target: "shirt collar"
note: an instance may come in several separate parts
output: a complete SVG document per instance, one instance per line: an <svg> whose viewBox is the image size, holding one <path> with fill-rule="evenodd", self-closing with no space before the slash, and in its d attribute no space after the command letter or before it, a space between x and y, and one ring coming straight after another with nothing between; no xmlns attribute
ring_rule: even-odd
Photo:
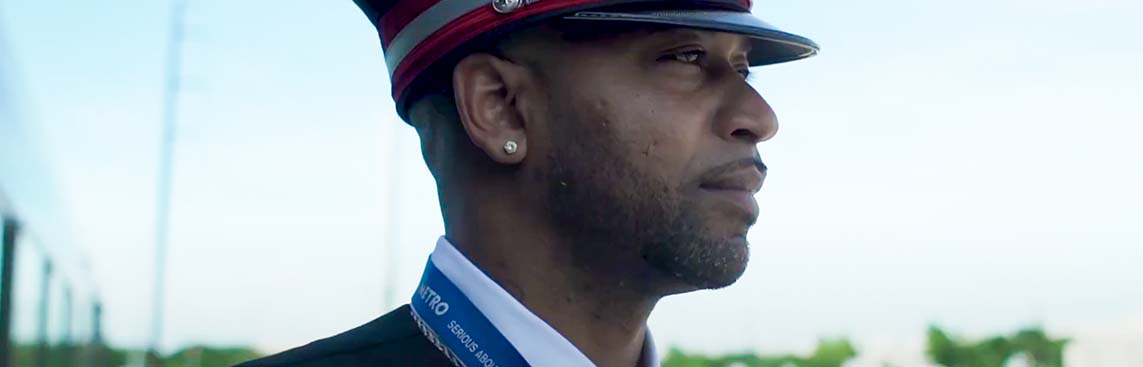
<svg viewBox="0 0 1143 367"><path fill-rule="evenodd" d="M430 258L433 263L472 303L519 352L524 359L532 366L594 366L590 359L557 331L525 307L457 250L443 235L438 241ZM645 335L642 358L642 367L658 367L660 362L649 330Z"/></svg>

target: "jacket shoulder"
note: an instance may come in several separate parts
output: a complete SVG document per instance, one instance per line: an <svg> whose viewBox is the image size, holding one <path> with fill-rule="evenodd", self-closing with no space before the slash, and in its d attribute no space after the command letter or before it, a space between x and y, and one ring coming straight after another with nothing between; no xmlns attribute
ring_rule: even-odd
<svg viewBox="0 0 1143 367"><path fill-rule="evenodd" d="M274 355L241 364L235 367L287 367L348 366L451 366L448 360L421 333L411 315L409 306L405 305L368 323L343 333Z"/></svg>

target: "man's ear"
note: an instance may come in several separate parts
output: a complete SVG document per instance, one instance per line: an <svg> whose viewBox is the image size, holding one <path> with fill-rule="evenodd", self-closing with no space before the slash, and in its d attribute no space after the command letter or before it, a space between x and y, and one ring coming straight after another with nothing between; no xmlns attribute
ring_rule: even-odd
<svg viewBox="0 0 1143 367"><path fill-rule="evenodd" d="M503 164L519 164L527 154L525 123L517 104L517 99L521 82L527 76L527 70L521 66L489 54L475 53L460 60L453 72L453 84L456 104L460 121L474 145L485 152L493 161Z"/></svg>

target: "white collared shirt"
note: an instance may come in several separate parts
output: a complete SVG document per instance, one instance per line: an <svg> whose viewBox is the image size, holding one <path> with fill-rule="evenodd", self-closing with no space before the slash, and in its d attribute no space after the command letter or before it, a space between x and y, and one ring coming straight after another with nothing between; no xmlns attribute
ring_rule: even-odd
<svg viewBox="0 0 1143 367"><path fill-rule="evenodd" d="M443 235L438 241L430 258L433 263L471 302L513 346L531 366L595 367L591 360L557 331L529 310L478 268L454 247ZM649 330L645 335L642 359L643 363L642 367L658 367L660 363Z"/></svg>

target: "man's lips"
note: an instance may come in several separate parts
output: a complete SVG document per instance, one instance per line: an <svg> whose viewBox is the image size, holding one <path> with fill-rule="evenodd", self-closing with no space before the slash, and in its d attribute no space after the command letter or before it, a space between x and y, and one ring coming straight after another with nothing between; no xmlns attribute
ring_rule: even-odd
<svg viewBox="0 0 1143 367"><path fill-rule="evenodd" d="M753 194L759 192L762 186L764 177L762 172L755 168L751 167L737 170L731 173L706 181L700 184L700 188L711 190L741 191Z"/></svg>
<svg viewBox="0 0 1143 367"><path fill-rule="evenodd" d="M751 160L738 161L715 170L714 174L710 175L701 181L700 188L710 190L742 191L752 194L757 193L761 188L763 183L766 166L760 161Z"/></svg>
<svg viewBox="0 0 1143 367"><path fill-rule="evenodd" d="M764 180L766 167L761 161L747 159L722 166L714 170L701 181L699 187L702 191L722 200L727 201L749 216L750 225L756 219L759 213L759 207L754 196L760 189Z"/></svg>

